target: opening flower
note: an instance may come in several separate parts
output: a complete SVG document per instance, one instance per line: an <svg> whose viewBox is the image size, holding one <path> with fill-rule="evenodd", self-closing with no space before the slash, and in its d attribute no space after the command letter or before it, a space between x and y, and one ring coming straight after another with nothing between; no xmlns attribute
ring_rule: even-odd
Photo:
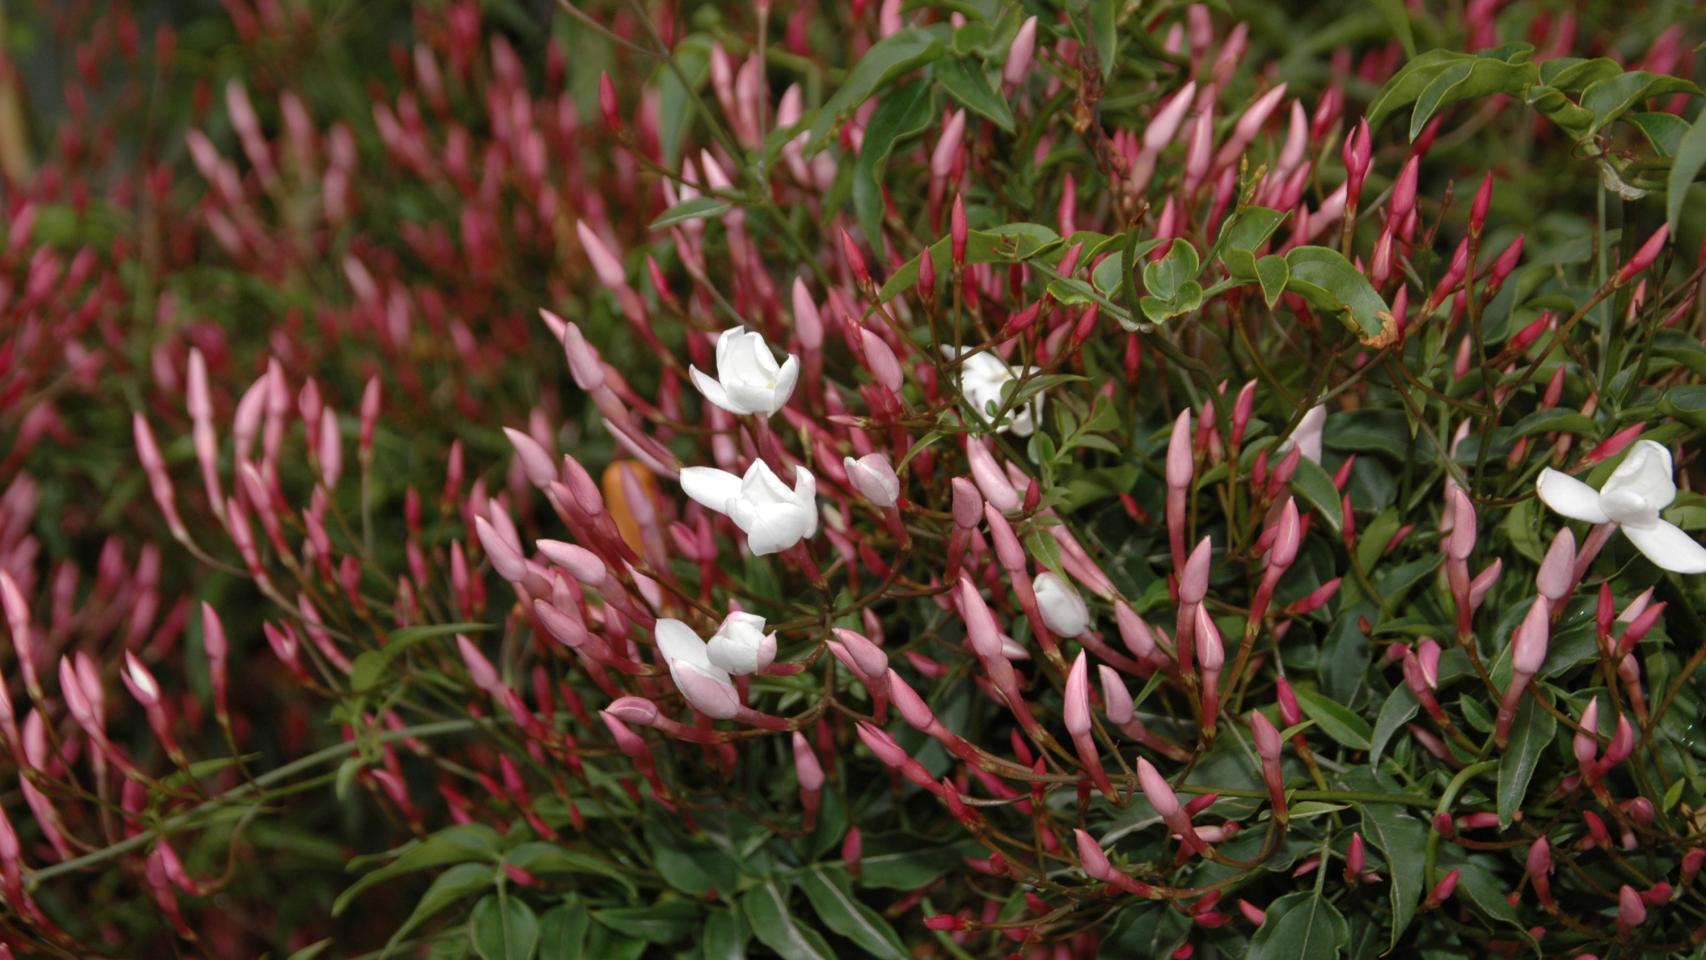
<svg viewBox="0 0 1706 960"><path fill-rule="evenodd" d="M763 460L755 460L741 477L713 467L688 467L680 472L680 482L687 495L705 507L727 515L747 535L749 549L756 555L773 554L789 548L817 532L816 479L803 466L795 465L795 486L790 490Z"/></svg>
<svg viewBox="0 0 1706 960"><path fill-rule="evenodd" d="M734 611L729 614L706 645L707 655L711 664L733 675L746 675L762 670L773 662L776 651L775 634L764 634L766 618L742 611Z"/></svg>
<svg viewBox="0 0 1706 960"><path fill-rule="evenodd" d="M1706 549L1675 525L1661 519L1659 513L1676 498L1671 453L1662 445L1650 440L1639 440L1599 490L1550 467L1542 471L1535 486L1539 497L1552 510L1570 518L1597 524L1614 523L1644 555L1661 568L1678 573L1706 573Z"/></svg>
<svg viewBox="0 0 1706 960"><path fill-rule="evenodd" d="M669 669L673 681L688 703L702 713L715 719L729 719L737 713L740 705L738 693L726 671L710 662L707 644L684 622L673 619L659 619L656 624L654 635L659 651Z"/></svg>
<svg viewBox="0 0 1706 960"><path fill-rule="evenodd" d="M976 412L983 423L1001 433L1009 429L1018 436L1028 436L1034 431L1036 420L1040 418L1043 399L1039 392L1022 406L1006 412L1005 423L996 426L995 413L1004 407L1003 386L1038 370L1034 367L1010 366L994 353L965 350L959 355L963 358L960 369L960 390L966 401ZM952 354L951 348L944 351Z"/></svg>
<svg viewBox="0 0 1706 960"><path fill-rule="evenodd" d="M791 355L779 366L775 360L769 346L760 334L739 328L730 328L720 335L716 348L717 377L713 379L695 367L690 367L690 374L696 387L712 404L737 415L761 413L768 416L783 408L793 392L799 373L798 357Z"/></svg>
<svg viewBox="0 0 1706 960"><path fill-rule="evenodd" d="M1075 590L1054 573L1045 571L1035 577L1032 585L1043 620L1049 630L1062 637L1070 638L1079 636L1087 631L1090 623L1090 613L1084 601Z"/></svg>

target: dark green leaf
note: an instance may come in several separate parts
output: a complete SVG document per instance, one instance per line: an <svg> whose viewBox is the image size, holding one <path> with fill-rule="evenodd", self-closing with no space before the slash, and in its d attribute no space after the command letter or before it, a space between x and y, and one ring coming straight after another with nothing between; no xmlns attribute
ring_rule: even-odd
<svg viewBox="0 0 1706 960"><path fill-rule="evenodd" d="M798 881L817 914L827 927L857 944L870 956L895 960L907 960L908 953L899 937L887 920L852 895L849 878L842 868L819 865L799 876Z"/></svg>
<svg viewBox="0 0 1706 960"><path fill-rule="evenodd" d="M1551 745L1556 731L1556 721L1551 713L1539 707L1532 696L1524 697L1512 723L1509 743L1500 760L1497 779L1497 810L1502 827L1509 827L1517 810L1521 808L1538 762Z"/></svg>
<svg viewBox="0 0 1706 960"><path fill-rule="evenodd" d="M732 909L712 910L707 918L702 937L701 945L703 960L744 960L747 954L746 947L751 937L751 930L745 918L739 911Z"/></svg>
<svg viewBox="0 0 1706 960"><path fill-rule="evenodd" d="M670 944L686 939L700 928L704 916L698 904L682 900L663 900L646 907L614 908L592 911L592 917L597 923L626 936L635 937L657 944Z"/></svg>
<svg viewBox="0 0 1706 960"><path fill-rule="evenodd" d="M470 938L475 952L484 960L532 960L539 943L539 922L531 909L518 898L501 894L489 894L475 905L469 919Z"/></svg>
<svg viewBox="0 0 1706 960"><path fill-rule="evenodd" d="M1377 717L1370 743L1370 764L1377 766L1380 757L1389 741L1419 710L1419 703L1406 686L1401 685L1392 690Z"/></svg>
<svg viewBox="0 0 1706 960"><path fill-rule="evenodd" d="M1254 252L1265 244L1285 218L1285 213L1260 206L1250 206L1237 211L1222 229L1217 240L1214 251L1234 278L1245 281L1258 279Z"/></svg>
<svg viewBox="0 0 1706 960"><path fill-rule="evenodd" d="M1290 267L1285 258L1279 255L1269 255L1261 258L1255 262L1255 273L1262 292L1264 302L1271 310L1279 299L1290 279Z"/></svg>
<svg viewBox="0 0 1706 960"><path fill-rule="evenodd" d="M1002 94L990 84L981 62L975 58L962 57L937 60L933 68L936 78L954 99L974 112L987 118L1009 133L1014 131L1014 122L1011 110Z"/></svg>
<svg viewBox="0 0 1706 960"><path fill-rule="evenodd" d="M1355 750L1368 751L1371 747L1371 731L1366 721L1360 716L1326 696L1312 690L1300 689L1295 692L1299 705L1305 715L1316 721L1322 731L1339 743Z"/></svg>
<svg viewBox="0 0 1706 960"><path fill-rule="evenodd" d="M1159 260L1151 262L1144 267L1143 276L1145 287L1149 294L1163 300L1172 300L1186 282L1194 280L1200 270L1200 262L1196 251L1190 243L1182 239L1175 239L1167 254Z"/></svg>
<svg viewBox="0 0 1706 960"><path fill-rule="evenodd" d="M1364 275L1339 252L1326 247L1304 246L1293 248L1285 256L1291 272L1287 289L1302 296L1319 309L1346 313L1347 323L1365 344L1381 346L1395 333L1392 317L1386 304Z"/></svg>
<svg viewBox="0 0 1706 960"><path fill-rule="evenodd" d="M1329 475L1316 463L1307 459L1300 459L1291 481L1291 488L1319 513L1335 534L1341 530L1343 521L1342 512L1342 498Z"/></svg>
<svg viewBox="0 0 1706 960"><path fill-rule="evenodd" d="M1403 0L1375 0L1375 6L1386 21L1389 28L1401 43L1407 57L1416 57L1416 51L1413 30L1409 15Z"/></svg>
<svg viewBox="0 0 1706 960"><path fill-rule="evenodd" d="M1673 114L1655 111L1628 114L1625 119L1641 131L1657 154L1662 157L1674 157L1678 151L1686 134L1692 126L1685 120Z"/></svg>
<svg viewBox="0 0 1706 960"><path fill-rule="evenodd" d="M1407 104L1413 103L1423 90L1447 67L1467 59L1470 55L1444 50L1430 50L1414 57L1387 81L1385 86L1369 105L1366 114L1371 129L1377 131L1387 117Z"/></svg>
<svg viewBox="0 0 1706 960"><path fill-rule="evenodd" d="M563 874L581 874L601 876L616 882L626 889L630 897L638 897L638 892L633 882L623 870L600 856L568 849L552 843L540 841L521 844L506 854L505 862L533 873L542 875Z"/></svg>
<svg viewBox="0 0 1706 960"><path fill-rule="evenodd" d="M496 831L483 824L454 825L418 841L414 841L390 852L396 856L392 862L363 876L334 900L332 911L334 916L341 915L353 899L366 889L401 875L432 867L484 859L495 865L497 858L496 851L500 838Z"/></svg>
<svg viewBox="0 0 1706 960"><path fill-rule="evenodd" d="M495 883L495 868L492 864L464 863L452 867L437 877L418 902L408 918L394 931L387 944L387 951L402 941L418 926L452 904L472 894L488 888Z"/></svg>
<svg viewBox="0 0 1706 960"><path fill-rule="evenodd" d="M806 151L812 154L822 149L831 131L842 116L858 107L889 80L939 57L946 47L942 31L919 27L909 27L898 31L872 45L848 74L840 88L819 110L811 129Z"/></svg>
<svg viewBox="0 0 1706 960"><path fill-rule="evenodd" d="M586 907L578 902L561 905L546 911L540 919L540 955L547 960L585 956L585 943L591 920Z"/></svg>
<svg viewBox="0 0 1706 960"><path fill-rule="evenodd" d="M1575 411L1555 407L1536 411L1520 420L1513 429L1517 436L1525 436L1542 433L1559 432L1588 435L1593 435L1599 430L1598 425L1589 417Z"/></svg>
<svg viewBox="0 0 1706 960"><path fill-rule="evenodd" d="M1394 948L1413 918L1424 893L1427 828L1399 805L1371 803L1361 805L1362 827L1366 840L1382 852L1386 859L1390 885L1389 892L1392 914L1390 946Z"/></svg>
<svg viewBox="0 0 1706 960"><path fill-rule="evenodd" d="M1091 38L1096 51L1101 72L1104 79L1110 76L1115 66L1118 53L1119 35L1117 27L1117 16L1121 4L1120 0L1091 0L1090 7L1091 25Z"/></svg>
<svg viewBox="0 0 1706 960"><path fill-rule="evenodd" d="M881 225L884 205L880 177L887 159L896 145L919 134L928 127L932 117L930 88L926 83L913 82L885 94L872 113L855 167L853 179L853 199L861 230L874 250L879 249L882 239Z"/></svg>
<svg viewBox="0 0 1706 960"><path fill-rule="evenodd" d="M698 196L681 202L671 207L652 222L649 229L660 230L676 224L699 219L718 216L732 207L729 202L712 197Z"/></svg>
<svg viewBox="0 0 1706 960"><path fill-rule="evenodd" d="M835 953L817 932L800 924L789 911L786 891L773 877L741 896L741 907L756 937L786 960L835 960Z"/></svg>
<svg viewBox="0 0 1706 960"><path fill-rule="evenodd" d="M1344 918L1332 904L1315 892L1305 891L1284 895L1267 906L1267 918L1251 939L1247 960L1334 960L1346 946L1350 930Z"/></svg>
<svg viewBox="0 0 1706 960"><path fill-rule="evenodd" d="M1415 140L1439 109L1453 103L1499 93L1520 96L1526 87L1534 83L1538 77L1538 67L1531 63L1511 63L1483 56L1477 56L1447 66L1437 74L1417 96L1409 130L1409 139Z"/></svg>
<svg viewBox="0 0 1706 960"><path fill-rule="evenodd" d="M1588 133L1596 133L1631 108L1650 98L1678 92L1698 93L1699 89L1694 84L1680 78L1653 74L1643 71L1632 71L1601 79L1587 86L1581 96L1581 106L1593 114L1595 119Z"/></svg>
<svg viewBox="0 0 1706 960"><path fill-rule="evenodd" d="M1676 237L1687 191L1706 162L1706 109L1702 109L1677 146L1668 177L1666 193L1666 217L1672 238Z"/></svg>

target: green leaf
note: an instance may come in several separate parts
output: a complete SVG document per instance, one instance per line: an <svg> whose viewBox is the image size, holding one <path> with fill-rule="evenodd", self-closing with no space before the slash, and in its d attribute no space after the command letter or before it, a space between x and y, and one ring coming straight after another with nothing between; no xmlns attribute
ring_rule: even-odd
<svg viewBox="0 0 1706 960"><path fill-rule="evenodd" d="M967 108L987 118L1009 133L1014 132L1014 120L1011 110L1002 94L992 86L986 75L981 61L971 56L938 60L933 68L935 76L950 96Z"/></svg>
<svg viewBox="0 0 1706 960"><path fill-rule="evenodd" d="M1447 67L1465 59L1470 55L1444 50L1430 50L1412 58L1391 77L1369 105L1366 114L1371 130L1377 131L1386 118L1402 107L1415 101L1424 88Z"/></svg>
<svg viewBox="0 0 1706 960"><path fill-rule="evenodd" d="M1269 255L1261 258L1255 262L1255 274L1261 288L1264 302L1270 309L1274 307L1290 279L1290 266L1284 257L1279 255Z"/></svg>
<svg viewBox="0 0 1706 960"><path fill-rule="evenodd" d="M1509 744L1500 760L1497 778L1497 810L1501 827L1507 827L1512 823L1515 813L1520 810L1538 762L1551 745L1556 732L1556 721L1551 713L1539 707L1532 696L1524 697L1512 723Z"/></svg>
<svg viewBox="0 0 1706 960"><path fill-rule="evenodd" d="M1615 120L1628 110L1647 99L1679 92L1699 93L1699 88L1690 82L1676 77L1657 75L1644 71L1632 71L1599 80L1586 87L1580 98L1580 105L1594 115L1594 121L1588 132L1596 133Z"/></svg>
<svg viewBox="0 0 1706 960"><path fill-rule="evenodd" d="M1496 875L1478 863L1467 862L1457 865L1460 872L1458 888L1459 894L1464 896L1488 917L1508 924L1523 932L1526 939L1526 928L1521 917L1507 899L1504 884Z"/></svg>
<svg viewBox="0 0 1706 960"><path fill-rule="evenodd" d="M1686 120L1673 114L1655 111L1629 114L1625 119L1641 131L1657 154L1662 157L1674 157L1691 126Z"/></svg>
<svg viewBox="0 0 1706 960"><path fill-rule="evenodd" d="M631 898L639 896L633 882L623 870L599 856L568 849L552 843L540 841L521 844L504 855L505 862L534 874L544 875L563 874L579 874L599 876L613 880L625 888Z"/></svg>
<svg viewBox="0 0 1706 960"><path fill-rule="evenodd" d="M1598 432L1598 426L1593 419L1578 412L1557 407L1537 411L1525 417L1514 426L1514 433L1518 436L1527 436L1540 433L1563 432L1586 435L1592 435Z"/></svg>
<svg viewBox="0 0 1706 960"><path fill-rule="evenodd" d="M913 82L885 94L873 112L859 152L852 183L853 200L862 233L873 250L879 250L882 239L881 228L884 204L880 179L883 168L895 145L925 131L932 119L930 86L921 82Z"/></svg>
<svg viewBox="0 0 1706 960"><path fill-rule="evenodd" d="M519 899L499 893L486 896L476 903L470 916L468 929L474 950L484 960L531 960L537 950L540 935L539 922L532 910Z"/></svg>
<svg viewBox="0 0 1706 960"><path fill-rule="evenodd" d="M1518 96L1538 79L1538 67L1531 63L1511 63L1483 56L1477 56L1449 65L1439 72L1417 96L1408 133L1409 139L1415 140L1440 108L1453 103L1497 93Z"/></svg>
<svg viewBox="0 0 1706 960"><path fill-rule="evenodd" d="M1338 251L1318 246L1302 246L1291 249L1285 255L1290 271L1287 289L1302 296L1319 309L1347 314L1347 324L1367 346L1384 346L1397 332L1387 305L1365 276Z"/></svg>
<svg viewBox="0 0 1706 960"><path fill-rule="evenodd" d="M1119 38L1117 16L1122 0L1092 0L1090 7L1091 25L1091 39L1096 51L1102 77L1106 80L1111 74L1117 61Z"/></svg>
<svg viewBox="0 0 1706 960"><path fill-rule="evenodd" d="M1323 732L1342 745L1356 750L1367 751L1371 749L1371 731L1366 721L1361 717L1328 697L1312 690L1300 689L1295 692L1299 705L1305 715L1317 722Z"/></svg>
<svg viewBox="0 0 1706 960"><path fill-rule="evenodd" d="M392 862L365 875L341 894L333 903L332 916L340 916L353 899L366 889L410 872L448 864L484 860L495 865L500 837L492 828L482 824L454 825L418 841L413 841L391 852L396 855Z"/></svg>
<svg viewBox="0 0 1706 960"><path fill-rule="evenodd" d="M650 230L660 230L681 223L698 219L719 216L731 207L730 202L707 196L697 196L681 202L669 208L649 225Z"/></svg>
<svg viewBox="0 0 1706 960"><path fill-rule="evenodd" d="M1374 5L1385 20L1389 28L1401 43L1407 57L1416 57L1416 51L1413 30L1409 15L1403 0L1375 0Z"/></svg>
<svg viewBox="0 0 1706 960"><path fill-rule="evenodd" d="M1377 766L1380 757L1389 741L1419 710L1419 703L1406 686L1397 686L1389 695L1378 714L1370 742L1370 764Z"/></svg>
<svg viewBox="0 0 1706 960"><path fill-rule="evenodd" d="M1578 91L1592 83L1623 74L1623 67L1617 61L1604 57L1590 59L1574 57L1561 57L1540 62L1539 82L1563 91Z"/></svg>
<svg viewBox="0 0 1706 960"><path fill-rule="evenodd" d="M1427 830L1423 823L1395 804L1361 804L1362 828L1366 840L1380 850L1386 858L1390 885L1389 892L1392 915L1390 947L1395 947L1412 920L1424 893Z"/></svg>
<svg viewBox="0 0 1706 960"><path fill-rule="evenodd" d="M786 893L774 878L767 878L764 883L750 890L741 897L741 908L758 939L786 960L835 960L835 953L817 932L800 924L789 911Z"/></svg>
<svg viewBox="0 0 1706 960"><path fill-rule="evenodd" d="M1175 239L1167 254L1162 259L1147 264L1143 270L1144 285L1150 296L1171 301L1186 282L1194 280L1200 271L1200 262L1195 248L1186 240Z"/></svg>
<svg viewBox="0 0 1706 960"><path fill-rule="evenodd" d="M290 954L287 960L313 960L325 952L333 943L332 938L326 938L311 944Z"/></svg>
<svg viewBox="0 0 1706 960"><path fill-rule="evenodd" d="M660 900L650 906L614 908L593 911L591 917L599 924L619 933L657 944L675 943L688 938L702 926L702 912L697 904L683 900Z"/></svg>
<svg viewBox="0 0 1706 960"><path fill-rule="evenodd" d="M850 891L850 880L845 870L837 867L819 865L797 877L798 881L817 914L827 927L857 944L870 956L895 960L907 960L909 954L893 927L878 913L855 898Z"/></svg>
<svg viewBox="0 0 1706 960"><path fill-rule="evenodd" d="M733 909L712 910L707 918L701 940L703 960L744 960L747 955L746 946L753 933L741 912Z"/></svg>
<svg viewBox="0 0 1706 960"><path fill-rule="evenodd" d="M1250 206L1237 211L1220 231L1212 254L1218 257L1234 278L1243 281L1258 279L1254 251L1266 243L1286 216L1283 212L1257 206Z"/></svg>
<svg viewBox="0 0 1706 960"><path fill-rule="evenodd" d="M811 128L806 151L810 155L822 149L831 131L842 116L858 107L890 79L937 59L946 48L942 31L910 26L898 31L872 45L847 75L841 87L819 110Z"/></svg>
<svg viewBox="0 0 1706 960"><path fill-rule="evenodd" d="M1669 416L1683 419L1697 426L1706 424L1706 385L1690 384L1671 388L1662 395L1659 402L1659 409Z"/></svg>
<svg viewBox="0 0 1706 960"><path fill-rule="evenodd" d="M1334 960L1346 947L1349 937L1349 927L1344 918L1332 904L1314 891L1292 893L1279 898L1267 907L1267 918L1251 939L1247 960Z"/></svg>
<svg viewBox="0 0 1706 960"><path fill-rule="evenodd" d="M1676 237L1687 191L1706 162L1706 108L1703 108L1678 144L1668 177L1666 193L1666 217L1672 238Z"/></svg>
<svg viewBox="0 0 1706 960"><path fill-rule="evenodd" d="M1342 498L1330 477L1319 464L1307 459L1300 459L1291 481L1291 488L1319 513L1336 535L1342 528Z"/></svg>
<svg viewBox="0 0 1706 960"><path fill-rule="evenodd" d="M474 893L492 886L496 880L494 865L481 863L464 863L452 867L437 877L418 902L409 916L388 940L386 948L387 953L403 940L418 926L452 904Z"/></svg>
<svg viewBox="0 0 1706 960"><path fill-rule="evenodd" d="M573 902L555 907L547 911L540 919L540 954L548 960L585 956L585 943L590 925L590 917L584 904Z"/></svg>
<svg viewBox="0 0 1706 960"><path fill-rule="evenodd" d="M697 115L691 100L708 76L712 38L702 33L695 33L685 37L675 45L672 55L676 65L690 86L684 86L674 70L665 65L658 70L656 83L659 94L658 120L660 148L665 164L673 169L678 164L680 142Z"/></svg>

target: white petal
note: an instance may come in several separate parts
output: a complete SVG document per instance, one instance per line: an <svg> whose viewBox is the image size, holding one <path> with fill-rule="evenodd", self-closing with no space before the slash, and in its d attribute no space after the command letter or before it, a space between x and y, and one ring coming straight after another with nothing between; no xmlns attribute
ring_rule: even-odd
<svg viewBox="0 0 1706 960"><path fill-rule="evenodd" d="M1660 519L1651 525L1643 527L1629 526L1622 527L1623 532L1644 555L1659 567L1675 573L1706 573L1706 548L1676 526Z"/></svg>
<svg viewBox="0 0 1706 960"><path fill-rule="evenodd" d="M766 505L792 502L792 493L787 486L762 459L757 459L750 464L741 481L741 496L755 504Z"/></svg>
<svg viewBox="0 0 1706 960"><path fill-rule="evenodd" d="M800 366L798 357L790 354L787 359L782 365L777 375L774 393L773 410L779 410L785 406L795 388L798 378Z"/></svg>
<svg viewBox="0 0 1706 960"><path fill-rule="evenodd" d="M1672 478L1673 466L1670 452L1662 445L1650 440L1643 440L1637 442L1602 487L1601 495L1615 495L1644 503L1654 510L1662 510L1675 499L1677 489Z"/></svg>
<svg viewBox="0 0 1706 960"><path fill-rule="evenodd" d="M1609 521L1599 503L1599 493L1585 483L1551 468L1545 468L1536 482L1536 490L1541 501L1554 511L1569 518L1595 523L1603 523Z"/></svg>
<svg viewBox="0 0 1706 960"><path fill-rule="evenodd" d="M741 493L741 479L733 474L719 469L708 467L690 467L682 469L679 479L684 492L693 500L710 509L724 514L730 511L730 502L738 499Z"/></svg>
<svg viewBox="0 0 1706 960"><path fill-rule="evenodd" d="M678 661L701 666L710 666L706 651L706 645L692 629L682 621L673 619L658 619L654 629L654 639L659 650L666 661Z"/></svg>
<svg viewBox="0 0 1706 960"><path fill-rule="evenodd" d="M748 548L755 555L767 555L780 552L797 544L806 534L803 512L795 507L774 506L764 509L742 511L745 515L735 517L748 537Z"/></svg>
<svg viewBox="0 0 1706 960"><path fill-rule="evenodd" d="M722 409L737 415L742 415L752 412L746 409L728 394L721 383L694 367L690 366L689 372L695 386L709 402Z"/></svg>

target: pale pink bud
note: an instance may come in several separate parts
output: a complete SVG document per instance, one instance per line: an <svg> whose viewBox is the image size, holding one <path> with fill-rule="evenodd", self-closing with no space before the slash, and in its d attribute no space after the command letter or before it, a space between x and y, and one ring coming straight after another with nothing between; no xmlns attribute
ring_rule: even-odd
<svg viewBox="0 0 1706 960"><path fill-rule="evenodd" d="M1268 562L1271 567L1281 570L1288 568L1294 561L1300 545L1301 522L1294 498L1288 497L1283 505L1275 538L1269 553Z"/></svg>
<svg viewBox="0 0 1706 960"><path fill-rule="evenodd" d="M1210 569L1212 558L1212 546L1211 539L1205 536L1191 552L1180 575L1179 586L1179 594L1181 602L1187 604L1199 604L1204 598L1208 590Z"/></svg>
<svg viewBox="0 0 1706 960"><path fill-rule="evenodd" d="M538 441L526 433L505 426L503 429L513 448L525 474L531 484L542 489L547 487L557 479L557 470L552 456Z"/></svg>
<svg viewBox="0 0 1706 960"><path fill-rule="evenodd" d="M1094 837L1082 829L1075 829L1074 833L1078 855L1085 873L1093 879L1104 880L1113 872L1109 859Z"/></svg>
<svg viewBox="0 0 1706 960"><path fill-rule="evenodd" d="M825 781L825 775L816 755L803 735L796 730L791 737L792 751L800 790L811 791L821 790Z"/></svg>
<svg viewBox="0 0 1706 960"><path fill-rule="evenodd" d="M1080 650L1069 671L1064 692L1064 709L1063 722L1070 736L1079 737L1088 735L1092 725L1089 701L1088 672L1087 656Z"/></svg>
<svg viewBox="0 0 1706 960"><path fill-rule="evenodd" d="M992 613L974 585L968 578L962 576L957 587L957 599L960 612L966 623L968 640L979 656L987 659L1001 657L1001 635Z"/></svg>
<svg viewBox="0 0 1706 960"><path fill-rule="evenodd" d="M886 675L887 688L892 701L904 720L910 725L919 730L929 730L934 724L936 719L932 710L912 686L891 668Z"/></svg>
<svg viewBox="0 0 1706 960"><path fill-rule="evenodd" d="M1137 762L1140 785L1149 803L1164 820L1170 821L1182 813L1182 807L1176 795L1167 781L1147 759L1139 757Z"/></svg>
<svg viewBox="0 0 1706 960"><path fill-rule="evenodd" d="M1206 678L1218 672L1224 664L1225 655L1223 639L1206 607L1199 604L1196 609L1196 622L1194 631L1198 663Z"/></svg>
<svg viewBox="0 0 1706 960"><path fill-rule="evenodd" d="M885 508L894 506L900 495L900 482L887 455L880 452L874 452L857 459L850 457L844 458L843 465L850 483L859 494L874 505Z"/></svg>
<svg viewBox="0 0 1706 960"><path fill-rule="evenodd" d="M1281 752L1282 743L1279 731L1260 711L1250 711L1249 720L1258 757L1266 761L1278 761Z"/></svg>
<svg viewBox="0 0 1706 960"><path fill-rule="evenodd" d="M1034 51L1038 22L1036 16L1031 16L1023 22L1010 44L1002 72L1003 83L1010 87L1018 85L1024 79L1030 68Z"/></svg>
<svg viewBox="0 0 1706 960"><path fill-rule="evenodd" d="M807 350L815 350L821 347L824 335L823 323L818 309L802 279L796 278L792 291L792 302L796 333L802 347Z"/></svg>
<svg viewBox="0 0 1706 960"><path fill-rule="evenodd" d="M1592 698L1579 719L1579 728L1573 736L1573 752L1579 766L1585 771L1594 767L1598 754L1598 710L1596 697Z"/></svg>
<svg viewBox="0 0 1706 960"><path fill-rule="evenodd" d="M1618 895L1618 923L1620 927L1630 928L1642 925L1647 918L1647 908L1639 893L1631 885L1625 884L1620 887Z"/></svg>
<svg viewBox="0 0 1706 960"><path fill-rule="evenodd" d="M944 125L942 133L933 150L931 160L931 176L938 180L945 180L951 175L958 153L962 150L966 123L966 115L963 108L954 111Z"/></svg>
<svg viewBox="0 0 1706 960"><path fill-rule="evenodd" d="M1098 667L1098 674L1105 714L1110 722L1118 726L1124 726L1135 718L1134 704L1130 693L1118 671L1105 664Z"/></svg>
<svg viewBox="0 0 1706 960"><path fill-rule="evenodd" d="M1539 671L1545 660L1550 637L1550 604L1543 596L1534 601L1525 617L1514 633L1512 641L1512 669L1517 676L1530 677Z"/></svg>
<svg viewBox="0 0 1706 960"><path fill-rule="evenodd" d="M1139 660L1149 659L1156 654L1158 647L1153 630L1122 600L1115 602L1114 609L1116 624L1123 643Z"/></svg>
<svg viewBox="0 0 1706 960"><path fill-rule="evenodd" d="M1168 444L1165 467L1166 484L1170 489L1183 490L1188 488L1191 482L1193 473L1193 465L1191 441L1191 411L1187 409L1181 411L1175 422Z"/></svg>
<svg viewBox="0 0 1706 960"><path fill-rule="evenodd" d="M608 570L603 560L593 552L577 545L549 539L535 541L539 551L549 560L569 573L575 580L588 586L595 587L605 582L609 576Z"/></svg>
<svg viewBox="0 0 1706 960"><path fill-rule="evenodd" d="M883 678L888 672L888 658L882 649L861 633L843 628L834 628L833 633L835 637L847 652L850 663L859 674L874 681Z"/></svg>
<svg viewBox="0 0 1706 960"><path fill-rule="evenodd" d="M1458 884L1460 873L1460 869L1453 869L1438 882L1428 896L1426 901L1427 905L1436 907L1442 904L1452 896Z"/></svg>
<svg viewBox="0 0 1706 960"><path fill-rule="evenodd" d="M961 195L956 195L950 215L951 258L956 267L964 267L966 260L966 250L969 237L969 231Z"/></svg>
<svg viewBox="0 0 1706 960"><path fill-rule="evenodd" d="M1196 84L1193 80L1184 87L1162 108L1158 111L1145 129L1143 143L1145 150L1155 154L1172 142L1196 95Z"/></svg>
<svg viewBox="0 0 1706 960"><path fill-rule="evenodd" d="M1021 500L979 437L967 436L966 441L966 453L971 470L972 477L983 497L998 510L1005 512L1017 511L1021 505Z"/></svg>
<svg viewBox="0 0 1706 960"><path fill-rule="evenodd" d="M1570 591L1574 578L1576 547L1573 533L1567 528L1560 528L1546 554L1537 575L1537 585L1540 595L1554 604L1566 597Z"/></svg>
<svg viewBox="0 0 1706 960"><path fill-rule="evenodd" d="M967 530L975 528L984 514L984 503L976 486L964 477L956 477L951 479L952 501L952 509L955 525L961 529Z"/></svg>
<svg viewBox="0 0 1706 960"><path fill-rule="evenodd" d="M505 688L495 668L480 650L465 635L457 634L456 640L460 654L476 686L494 697L500 697Z"/></svg>
<svg viewBox="0 0 1706 960"><path fill-rule="evenodd" d="M886 341L868 328L860 328L862 350L866 367L876 382L891 391L899 393L903 385L903 372L898 359Z"/></svg>

